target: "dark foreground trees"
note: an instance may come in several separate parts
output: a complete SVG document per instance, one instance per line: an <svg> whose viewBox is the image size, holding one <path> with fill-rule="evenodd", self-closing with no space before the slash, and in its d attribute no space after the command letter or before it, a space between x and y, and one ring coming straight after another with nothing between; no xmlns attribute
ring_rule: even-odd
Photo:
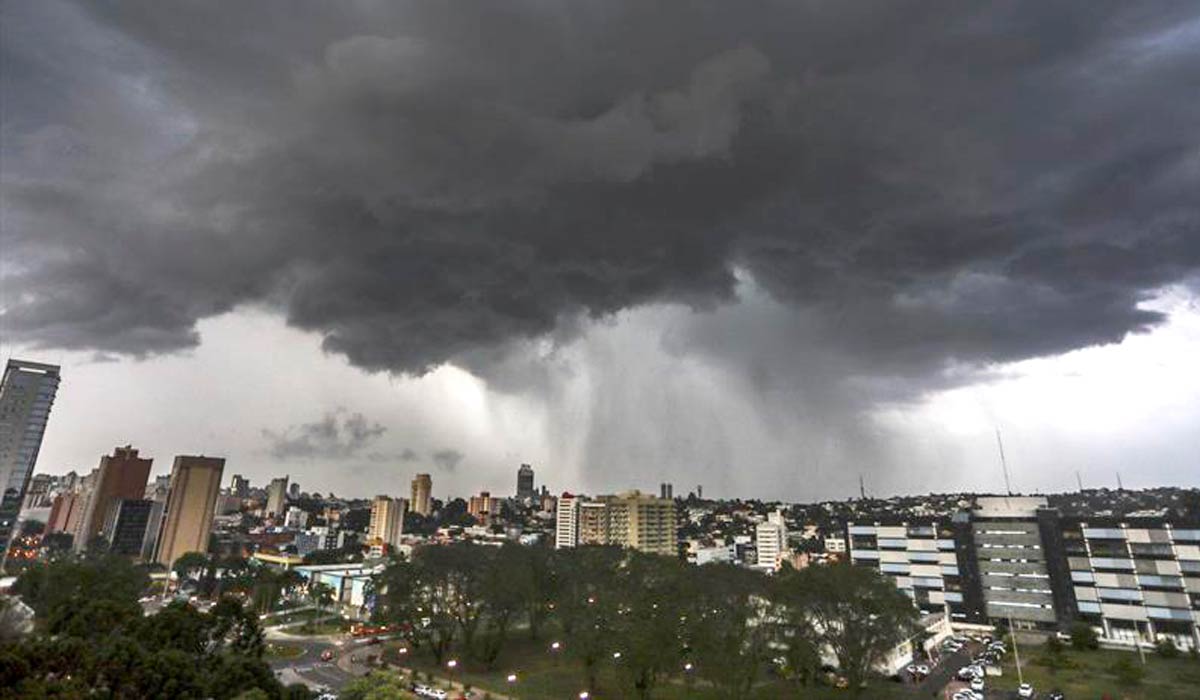
<svg viewBox="0 0 1200 700"><path fill-rule="evenodd" d="M688 566L675 559L594 545L559 551L505 545L501 548L464 544L419 549L412 560L396 560L374 582L376 621L395 625L406 638L413 654L427 653L439 667L452 657L471 659L488 670L495 667L514 631L524 628L535 638L547 629L544 651L578 664L581 686L594 691L602 672L621 697L648 698L665 682L700 683L725 698L745 698L772 673L804 686L820 682L822 665L837 664L855 694L883 656L915 633L916 612L909 599L875 571L843 564L783 572L775 578L732 566Z"/></svg>
<svg viewBox="0 0 1200 700"><path fill-rule="evenodd" d="M145 573L122 558L88 557L32 567L21 575L14 589L36 613L34 634L0 647L0 698L85 697L140 698L156 697L229 699L255 689L269 698L295 697L278 684L263 658L264 644L257 617L236 599L224 598L206 614L185 603L172 603L153 616L143 616L138 600L147 583Z"/></svg>

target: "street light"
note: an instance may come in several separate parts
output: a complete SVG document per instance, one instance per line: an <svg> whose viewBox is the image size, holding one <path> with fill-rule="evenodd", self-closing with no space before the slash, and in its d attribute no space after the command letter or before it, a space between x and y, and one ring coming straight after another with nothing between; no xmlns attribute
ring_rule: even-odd
<svg viewBox="0 0 1200 700"><path fill-rule="evenodd" d="M553 651L557 651L559 650L561 646L560 642L556 641L550 645L551 650Z"/></svg>
<svg viewBox="0 0 1200 700"><path fill-rule="evenodd" d="M507 682L511 684L516 682L518 677L516 673L509 673L506 678Z"/></svg>
<svg viewBox="0 0 1200 700"><path fill-rule="evenodd" d="M613 659L620 659L622 655L620 651L617 651L612 654Z"/></svg>
<svg viewBox="0 0 1200 700"><path fill-rule="evenodd" d="M589 697L590 699L590 694L588 691L584 690L579 693L578 698L581 700L588 700Z"/></svg>
<svg viewBox="0 0 1200 700"><path fill-rule="evenodd" d="M452 670L456 668L459 662L455 659L450 659L446 664L447 668Z"/></svg>

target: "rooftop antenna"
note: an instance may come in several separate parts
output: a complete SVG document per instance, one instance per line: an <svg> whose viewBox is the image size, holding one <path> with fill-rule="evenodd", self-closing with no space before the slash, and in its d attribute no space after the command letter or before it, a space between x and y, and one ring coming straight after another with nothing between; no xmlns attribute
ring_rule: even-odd
<svg viewBox="0 0 1200 700"><path fill-rule="evenodd" d="M1118 490L1124 491L1123 490L1123 485L1121 479L1121 477L1119 471L1117 471L1116 474L1118 485Z"/></svg>
<svg viewBox="0 0 1200 700"><path fill-rule="evenodd" d="M864 501L866 497L865 494L865 489L863 477L860 473L859 483L860 481L860 496Z"/></svg>
<svg viewBox="0 0 1200 700"><path fill-rule="evenodd" d="M1007 495L1012 497L1012 492L1007 465L1000 432L998 428L996 430L996 435L999 449L999 453L1003 471Z"/></svg>
<svg viewBox="0 0 1200 700"><path fill-rule="evenodd" d="M1079 491L1082 493L1083 487L1079 470L1076 470L1077 483Z"/></svg>

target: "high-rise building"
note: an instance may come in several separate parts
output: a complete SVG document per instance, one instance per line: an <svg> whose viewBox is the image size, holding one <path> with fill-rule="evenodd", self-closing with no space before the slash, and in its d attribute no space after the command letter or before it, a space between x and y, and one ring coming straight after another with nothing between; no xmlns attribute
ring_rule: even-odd
<svg viewBox="0 0 1200 700"><path fill-rule="evenodd" d="M598 500L586 500L579 503L578 530L578 544L604 545L609 544L608 511L606 502Z"/></svg>
<svg viewBox="0 0 1200 700"><path fill-rule="evenodd" d="M517 484L516 497L520 500L531 500L536 496L535 483L535 474L533 468L528 464L521 464L517 472Z"/></svg>
<svg viewBox="0 0 1200 700"><path fill-rule="evenodd" d="M769 515L767 521L760 523L756 526L756 533L757 567L777 572L788 550L787 543L788 534L782 511L775 511Z"/></svg>
<svg viewBox="0 0 1200 700"><path fill-rule="evenodd" d="M122 499L115 502L108 512L106 522L101 532L109 544L109 551L116 554L134 557L141 557L146 533L155 502L143 499Z"/></svg>
<svg viewBox="0 0 1200 700"><path fill-rule="evenodd" d="M478 521L482 523L490 523L492 519L500 514L501 507L499 498L491 497L490 492L482 490L478 496L471 496L468 502L468 513Z"/></svg>
<svg viewBox="0 0 1200 700"><path fill-rule="evenodd" d="M112 455L101 458L96 481L87 501L80 529L74 540L75 552L83 552L94 537L100 535L109 514L109 509L117 502L124 499L138 500L143 498L152 464L152 459L139 457L137 450L129 446L115 448Z"/></svg>
<svg viewBox="0 0 1200 700"><path fill-rule="evenodd" d="M297 500L300 498L301 492L299 484L296 482L292 482L288 488L288 497L292 500Z"/></svg>
<svg viewBox="0 0 1200 700"><path fill-rule="evenodd" d="M85 499L78 492L68 491L57 495L53 501L47 523L47 532L71 532L70 523L79 521L81 517L80 513L85 505Z"/></svg>
<svg viewBox="0 0 1200 700"><path fill-rule="evenodd" d="M291 529L301 530L308 526L308 512L294 506L290 506L286 512L284 522L285 527Z"/></svg>
<svg viewBox="0 0 1200 700"><path fill-rule="evenodd" d="M391 548L397 547L401 542L401 537L403 533L403 522L408 503L403 499L381 495L376 497L372 503L369 527L369 540L377 540Z"/></svg>
<svg viewBox="0 0 1200 700"><path fill-rule="evenodd" d="M235 474L232 478L230 486L230 490L231 494L239 498L248 498L250 485L249 480L239 474Z"/></svg>
<svg viewBox="0 0 1200 700"><path fill-rule="evenodd" d="M578 544L579 511L580 499L572 494L565 492L558 499L556 511L556 529L555 548L560 549L574 547Z"/></svg>
<svg viewBox="0 0 1200 700"><path fill-rule="evenodd" d="M149 562L154 560L158 538L163 523L166 506L166 500L165 496L162 500L148 499L151 504L147 520L147 524L142 543L140 556L143 561Z"/></svg>
<svg viewBox="0 0 1200 700"><path fill-rule="evenodd" d="M53 477L47 474L36 474L31 477L25 496L23 509L31 509L47 507L52 505L50 489L53 481Z"/></svg>
<svg viewBox="0 0 1200 700"><path fill-rule="evenodd" d="M667 499L673 499L673 484L666 482L660 483L660 498Z"/></svg>
<svg viewBox="0 0 1200 700"><path fill-rule="evenodd" d="M429 516L432 512L432 501L431 497L432 485L432 480L429 474L422 473L416 475L411 484L411 497L410 506L413 512L417 513L423 516Z"/></svg>
<svg viewBox="0 0 1200 700"><path fill-rule="evenodd" d="M225 459L200 456L176 456L171 472L170 489L156 548L155 560L169 569L179 557L188 552L207 552L217 496L219 492Z"/></svg>
<svg viewBox="0 0 1200 700"><path fill-rule="evenodd" d="M674 501L650 496L634 490L606 499L608 516L608 536L610 544L668 556L677 556L677 527Z"/></svg>
<svg viewBox="0 0 1200 700"><path fill-rule="evenodd" d="M60 380L59 366L10 359L0 382L0 486L3 490L0 500L0 565L6 557L9 545L38 455L48 419Z"/></svg>
<svg viewBox="0 0 1200 700"><path fill-rule="evenodd" d="M289 477L285 475L284 477L275 478L271 480L267 490L266 517L278 517L284 515L286 502Z"/></svg>

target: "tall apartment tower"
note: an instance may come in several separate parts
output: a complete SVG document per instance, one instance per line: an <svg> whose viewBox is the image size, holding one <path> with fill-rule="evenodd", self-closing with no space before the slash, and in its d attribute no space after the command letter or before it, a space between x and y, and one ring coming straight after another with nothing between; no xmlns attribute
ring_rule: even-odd
<svg viewBox="0 0 1200 700"><path fill-rule="evenodd" d="M230 484L230 489L231 495L240 498L246 498L249 494L249 480L239 474L234 474Z"/></svg>
<svg viewBox="0 0 1200 700"><path fill-rule="evenodd" d="M658 498L634 490L606 499L608 516L608 531L609 543L649 553L671 556L677 556L677 528L674 500Z"/></svg>
<svg viewBox="0 0 1200 700"><path fill-rule="evenodd" d="M767 521L760 523L756 526L756 547L758 559L757 564L759 568L778 571L787 552L788 533L782 511L777 510L769 515Z"/></svg>
<svg viewBox="0 0 1200 700"><path fill-rule="evenodd" d="M369 526L369 539L381 541L391 550L400 544L403 531L403 522L408 503L403 498L394 498L381 495L376 497L372 503Z"/></svg>
<svg viewBox="0 0 1200 700"><path fill-rule="evenodd" d="M82 552L93 539L100 534L109 517L109 511L122 500L139 500L143 498L152 464L152 459L139 457L138 450L128 446L115 448L112 455L102 457L98 469L95 485L87 501L81 526L75 538L73 545L76 552Z"/></svg>
<svg viewBox="0 0 1200 700"><path fill-rule="evenodd" d="M558 499L556 514L556 527L555 548L559 549L575 547L579 543L578 536L579 524L580 498L572 494L565 492Z"/></svg>
<svg viewBox="0 0 1200 700"><path fill-rule="evenodd" d="M60 381L60 370L59 366L9 359L0 384L0 488L4 489L0 501L0 565L5 559L30 478L35 466L48 418Z"/></svg>
<svg viewBox="0 0 1200 700"><path fill-rule="evenodd" d="M289 477L285 475L284 477L275 478L271 480L267 490L267 494L266 513L267 517L279 517L284 515L287 496Z"/></svg>
<svg viewBox="0 0 1200 700"><path fill-rule="evenodd" d="M516 496L518 500L531 500L536 496L535 485L535 476L533 468L528 464L521 464L517 472L517 483Z"/></svg>
<svg viewBox="0 0 1200 700"><path fill-rule="evenodd" d="M432 512L431 492L432 488L432 480L430 475L422 473L416 475L411 484L411 498L410 505L413 511L423 516L429 516Z"/></svg>
<svg viewBox="0 0 1200 700"><path fill-rule="evenodd" d="M155 561L169 568L179 557L188 552L206 552L224 465L224 459L200 456L177 456L173 464L165 513L158 537L155 555Z"/></svg>

